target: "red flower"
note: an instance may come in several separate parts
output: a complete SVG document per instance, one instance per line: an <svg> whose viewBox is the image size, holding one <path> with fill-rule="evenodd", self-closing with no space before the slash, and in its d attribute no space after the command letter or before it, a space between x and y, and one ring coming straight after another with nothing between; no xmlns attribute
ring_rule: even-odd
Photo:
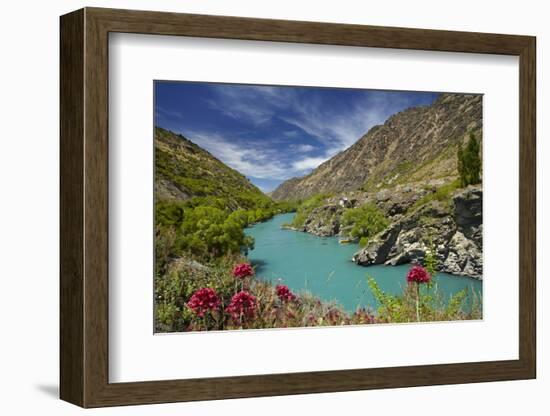
<svg viewBox="0 0 550 416"><path fill-rule="evenodd" d="M220 305L220 300L216 293L213 289L209 288L203 288L196 291L191 297L187 305L192 311L200 317L202 317L209 311L217 309Z"/></svg>
<svg viewBox="0 0 550 416"><path fill-rule="evenodd" d="M235 294L234 294L229 305L226 309L226 312L231 315L234 320L238 320L242 317L250 318L254 316L257 305L256 297L245 291L241 291Z"/></svg>
<svg viewBox="0 0 550 416"><path fill-rule="evenodd" d="M279 299L284 302L285 301L292 301L296 299L296 297L290 290L287 285L276 285L276 292Z"/></svg>
<svg viewBox="0 0 550 416"><path fill-rule="evenodd" d="M410 283L419 283L417 284L427 283L430 281L431 277L425 268L419 265L415 265L410 268L407 274L407 281Z"/></svg>
<svg viewBox="0 0 550 416"><path fill-rule="evenodd" d="M246 263L242 263L234 266L232 273L235 278L243 279L247 277L252 276L254 275L254 271L250 265L250 264Z"/></svg>

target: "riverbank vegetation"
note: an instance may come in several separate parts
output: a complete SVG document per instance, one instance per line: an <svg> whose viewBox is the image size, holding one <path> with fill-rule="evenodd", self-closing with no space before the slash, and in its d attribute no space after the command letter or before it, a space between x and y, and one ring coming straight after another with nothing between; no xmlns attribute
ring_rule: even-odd
<svg viewBox="0 0 550 416"><path fill-rule="evenodd" d="M235 255L253 248L254 244L253 238L245 235L244 229L252 224L270 219L275 215L293 210L293 205L286 203L259 204L249 209L229 209L222 198L201 199L200 203L194 198L188 201L160 201L155 204L156 239L156 272L161 273L166 271L167 264L172 260L181 257L187 257L200 261L207 261L227 255Z"/></svg>
<svg viewBox="0 0 550 416"><path fill-rule="evenodd" d="M303 227L306 220L313 210L325 204L325 201L332 195L328 194L319 194L312 197L306 199L302 201L294 201L296 213L291 223L285 225L298 229Z"/></svg>
<svg viewBox="0 0 550 416"><path fill-rule="evenodd" d="M368 285L378 304L376 317L379 323L394 323L448 321L482 319L482 311L480 294L468 289L464 289L452 295L446 299L439 289L436 267L437 262L435 252L435 247L432 242L424 260L424 266L415 263L411 266L405 278L407 283L402 294L398 296L386 293L381 290L376 280L371 277L367 277Z"/></svg>
<svg viewBox="0 0 550 416"><path fill-rule="evenodd" d="M432 276L424 267L415 264L404 278L405 285L402 294L396 295L386 293L381 290L374 279L367 277L369 286L379 305L373 308L358 307L355 311L349 312L335 302L326 302L306 291L294 292L286 286L279 283L257 279L252 268L242 256L228 255L206 265L182 259L171 264L166 274L156 276L155 293L156 300L155 327L157 332L203 331L234 329L251 329L348 325L429 321L446 321L481 319L481 306L478 298L474 293L464 290L447 299L438 291L436 276ZM417 277L411 277L415 267Z"/></svg>
<svg viewBox="0 0 550 416"><path fill-rule="evenodd" d="M381 210L376 207L376 205L369 203L356 208L353 208L345 210L342 216L342 223L343 227L347 227L350 230L346 233L351 237L358 240L361 246L365 246L368 242L369 238L372 237L383 230L389 225L389 221L384 215Z"/></svg>

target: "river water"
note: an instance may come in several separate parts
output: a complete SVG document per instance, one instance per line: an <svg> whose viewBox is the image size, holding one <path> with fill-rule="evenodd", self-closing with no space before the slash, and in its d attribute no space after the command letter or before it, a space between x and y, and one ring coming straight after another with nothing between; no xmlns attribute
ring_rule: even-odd
<svg viewBox="0 0 550 416"><path fill-rule="evenodd" d="M373 277L385 293L400 294L407 283L405 277L410 265L390 266L378 265L365 267L357 265L351 261L351 257L360 247L356 244L340 244L337 237L320 237L307 233L281 229L281 225L292 221L294 213L276 215L272 220L257 224L245 230L246 234L255 238L255 248L248 253L248 257L252 264L256 266L257 277L276 283L286 284L295 292L307 290L325 301L336 301L348 311L354 311L359 305L376 308L377 304L367 284L367 276ZM438 273L437 278L438 289L446 299L465 288L481 294L482 282L469 277Z"/></svg>

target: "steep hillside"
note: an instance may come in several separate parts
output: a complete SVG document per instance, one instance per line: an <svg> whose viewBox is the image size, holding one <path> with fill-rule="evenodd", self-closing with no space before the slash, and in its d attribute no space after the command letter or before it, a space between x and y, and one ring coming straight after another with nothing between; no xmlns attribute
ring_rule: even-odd
<svg viewBox="0 0 550 416"><path fill-rule="evenodd" d="M389 118L384 125L376 126L371 129L352 146L322 164L307 176L300 178L293 178L281 184L271 195L274 200L303 199L319 193L333 193L361 189L371 191L393 185L435 179L449 180L457 176L456 145L465 140L469 132L474 132L481 141L482 117L482 95L442 94L431 106L414 107L396 114Z"/></svg>
<svg viewBox="0 0 550 416"><path fill-rule="evenodd" d="M155 131L155 201L186 201L193 197L202 197L221 198L232 210L240 208L248 209L271 204L271 199L265 195L244 176L235 170L230 168L212 155L184 137L156 126Z"/></svg>

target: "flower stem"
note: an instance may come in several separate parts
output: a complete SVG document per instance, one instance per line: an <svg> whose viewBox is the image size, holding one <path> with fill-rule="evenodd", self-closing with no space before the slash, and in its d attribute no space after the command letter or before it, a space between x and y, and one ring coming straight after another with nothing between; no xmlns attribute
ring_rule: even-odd
<svg viewBox="0 0 550 416"><path fill-rule="evenodd" d="M420 287L419 283L416 283L416 310L417 322L420 322L420 312L419 308L420 294Z"/></svg>

